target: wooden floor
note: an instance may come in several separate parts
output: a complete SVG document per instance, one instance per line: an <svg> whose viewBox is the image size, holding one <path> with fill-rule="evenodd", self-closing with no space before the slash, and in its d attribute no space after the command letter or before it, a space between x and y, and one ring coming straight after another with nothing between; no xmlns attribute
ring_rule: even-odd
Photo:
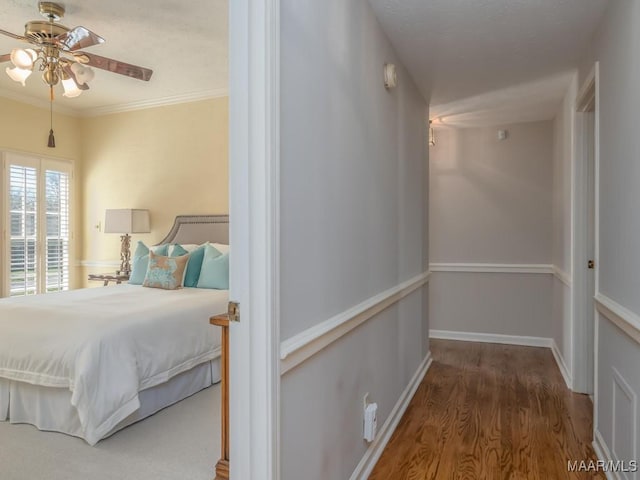
<svg viewBox="0 0 640 480"><path fill-rule="evenodd" d="M474 480L515 479L539 479L544 480L606 478L602 474L568 472L568 461L596 460L591 446L592 404L588 396L571 393L566 387L549 349L506 345L438 340L431 340L433 363L374 470L369 480L465 479Z"/></svg>

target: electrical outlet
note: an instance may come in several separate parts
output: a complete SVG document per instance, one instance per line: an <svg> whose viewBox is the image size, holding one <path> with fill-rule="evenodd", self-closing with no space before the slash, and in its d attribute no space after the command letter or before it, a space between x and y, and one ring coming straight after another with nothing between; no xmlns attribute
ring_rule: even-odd
<svg viewBox="0 0 640 480"><path fill-rule="evenodd" d="M377 431L377 403L369 403L365 405L364 412L363 431L363 435L364 439L368 442L372 442L375 438Z"/></svg>

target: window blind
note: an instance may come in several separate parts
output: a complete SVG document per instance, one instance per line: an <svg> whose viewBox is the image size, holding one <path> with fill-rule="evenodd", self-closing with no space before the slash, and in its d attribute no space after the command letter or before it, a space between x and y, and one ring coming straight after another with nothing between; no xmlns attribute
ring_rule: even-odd
<svg viewBox="0 0 640 480"><path fill-rule="evenodd" d="M8 193L7 203L8 239L8 278L7 293L11 296L28 295L65 290L70 288L70 249L71 243L70 208L71 168L59 162L18 157L17 155L11 157L6 166Z"/></svg>
<svg viewBox="0 0 640 480"><path fill-rule="evenodd" d="M38 226L37 216L38 202L38 178L36 169L12 164L9 169L9 181L10 235L10 253L9 292L11 296L20 295L38 294L38 273L37 269L38 261L37 242Z"/></svg>

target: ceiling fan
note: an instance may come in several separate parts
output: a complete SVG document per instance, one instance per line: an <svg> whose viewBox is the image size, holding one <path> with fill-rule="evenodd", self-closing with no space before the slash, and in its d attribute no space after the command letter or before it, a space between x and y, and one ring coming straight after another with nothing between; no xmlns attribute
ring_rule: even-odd
<svg viewBox="0 0 640 480"><path fill-rule="evenodd" d="M53 100L53 87L62 82L65 97L76 97L89 88L88 83L94 77L93 67L148 82L154 72L150 69L85 52L79 50L106 42L103 38L81 25L71 29L57 22L65 15L65 7L57 3L42 1L38 4L40 14L47 20L28 21L25 25L24 37L1 29L0 34L31 44L35 48L14 48L10 54L0 55L0 63L11 61L15 68L6 67L6 71L9 77L23 85L37 64L44 81L50 88L50 100Z"/></svg>

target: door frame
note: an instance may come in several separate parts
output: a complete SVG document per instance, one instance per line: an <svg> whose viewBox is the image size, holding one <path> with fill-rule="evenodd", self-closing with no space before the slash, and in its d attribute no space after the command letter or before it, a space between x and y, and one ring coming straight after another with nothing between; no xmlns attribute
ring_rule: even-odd
<svg viewBox="0 0 640 480"><path fill-rule="evenodd" d="M280 475L280 444L279 423L280 401L279 272L279 191L280 61L280 0L233 0L229 5L229 137L230 239L234 253L230 266L230 299L240 303L240 322L230 324L230 477L235 480L277 480Z"/></svg>
<svg viewBox="0 0 640 480"><path fill-rule="evenodd" d="M573 327L572 331L573 347L573 390L581 393L594 394L594 400L597 393L597 314L593 304L594 298L587 294L588 276L587 260L588 240L584 234L587 228L588 203L589 199L587 166L585 162L590 161L587 143L590 139L586 129L590 128L584 117L585 113L594 109L593 135L594 215L594 255L595 295L599 290L598 282L599 262L599 124L599 63L595 62L593 68L587 76L576 96L574 113L575 117L575 151L573 175L573 187L574 193L572 207L573 226L572 230L573 244L572 260L573 272ZM594 313L593 328L584 320L590 308ZM589 356L593 358L593 368L590 368ZM590 336L593 340L593 350L590 346Z"/></svg>

